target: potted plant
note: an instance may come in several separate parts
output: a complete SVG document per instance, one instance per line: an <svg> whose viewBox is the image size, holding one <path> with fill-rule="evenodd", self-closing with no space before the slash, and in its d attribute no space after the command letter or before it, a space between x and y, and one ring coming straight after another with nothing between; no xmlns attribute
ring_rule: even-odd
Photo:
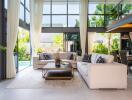
<svg viewBox="0 0 132 100"><path fill-rule="evenodd" d="M36 53L39 54L44 52L44 49L40 47L41 48L37 48L36 51Z"/></svg>
<svg viewBox="0 0 132 100"><path fill-rule="evenodd" d="M4 51L5 52L6 51L6 47L5 47L1 45L0 46L0 51Z"/></svg>

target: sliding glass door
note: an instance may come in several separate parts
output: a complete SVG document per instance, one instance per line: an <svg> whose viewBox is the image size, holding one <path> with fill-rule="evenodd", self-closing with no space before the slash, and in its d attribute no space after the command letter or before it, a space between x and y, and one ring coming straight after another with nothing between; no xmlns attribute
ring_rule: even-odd
<svg viewBox="0 0 132 100"><path fill-rule="evenodd" d="M30 41L30 34L28 30L24 29L19 27L19 29L17 43L15 50L16 53L14 54L15 56L15 60L17 65L16 69L18 70L16 71L20 71L28 67L30 67L31 64L30 59L31 61L31 56Z"/></svg>

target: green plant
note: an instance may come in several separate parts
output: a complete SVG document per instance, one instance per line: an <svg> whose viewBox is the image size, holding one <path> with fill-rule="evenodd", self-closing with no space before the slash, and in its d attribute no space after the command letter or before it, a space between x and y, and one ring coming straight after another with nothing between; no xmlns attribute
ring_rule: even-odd
<svg viewBox="0 0 132 100"><path fill-rule="evenodd" d="M18 60L21 61L26 61L30 60L30 50L29 37L29 32L26 30L22 28L19 28L18 37L18 41L17 39L16 45L14 51L15 52L19 53L18 54Z"/></svg>
<svg viewBox="0 0 132 100"><path fill-rule="evenodd" d="M36 53L40 53L44 52L44 49L42 48L37 48L36 51Z"/></svg>
<svg viewBox="0 0 132 100"><path fill-rule="evenodd" d="M26 61L30 60L30 53L27 52L27 47L26 46L21 44L21 46L19 46L18 51L18 57L19 61Z"/></svg>
<svg viewBox="0 0 132 100"><path fill-rule="evenodd" d="M63 34L58 35L54 36L53 41L54 45L59 46L59 50L60 48L62 51L63 47Z"/></svg>
<svg viewBox="0 0 132 100"><path fill-rule="evenodd" d="M75 27L79 27L80 25L79 20L77 18L76 21Z"/></svg>
<svg viewBox="0 0 132 100"><path fill-rule="evenodd" d="M119 39L115 38L116 39L113 39L111 47L111 52L119 51L119 41L118 43Z"/></svg>
<svg viewBox="0 0 132 100"><path fill-rule="evenodd" d="M95 43L94 45L93 52L95 53L108 54L108 48L102 43Z"/></svg>
<svg viewBox="0 0 132 100"><path fill-rule="evenodd" d="M6 51L6 47L5 47L1 45L0 46L0 51Z"/></svg>

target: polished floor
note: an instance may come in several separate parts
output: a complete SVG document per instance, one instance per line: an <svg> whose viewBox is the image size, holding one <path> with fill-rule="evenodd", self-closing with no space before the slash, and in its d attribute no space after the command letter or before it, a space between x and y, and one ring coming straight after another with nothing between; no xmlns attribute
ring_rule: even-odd
<svg viewBox="0 0 132 100"><path fill-rule="evenodd" d="M39 77L41 77L41 71L40 71L25 69L17 75L15 79L9 80L7 80L0 82L0 100L132 100L132 76L130 73L128 76L128 89L124 90L109 89L99 90L90 90L87 86L83 81L82 79L83 88L74 85L79 85L74 83L72 88L72 82L66 81L69 82L68 85L64 81L58 81L54 83L57 84L53 86L55 87L49 88L47 87L48 85L46 87L37 87L36 82L39 80L43 80ZM32 85L32 87L28 86L25 88L24 88L27 83L32 84ZM21 83L22 85L15 84L18 86L11 85L14 83L17 83L17 80L19 84ZM64 84L64 87L58 87L60 84ZM51 80L48 84L50 87L52 81ZM33 71L33 73L26 73L29 71ZM28 77L32 78L34 79L28 80L30 79L25 77ZM32 80L36 81L34 85L32 81ZM34 74L33 77L31 77L31 74ZM36 87L34 89L33 85L34 86ZM69 86L70 86L70 88L66 87ZM78 79L76 82L78 81L79 83ZM71 85L69 85L70 82ZM25 83L24 85L22 84ZM45 82L44 80L43 82ZM59 83L57 82L61 82ZM23 85L24 87L22 87ZM25 81L24 79L25 78ZM28 82L25 82L26 81ZM41 83L42 85L42 82Z"/></svg>

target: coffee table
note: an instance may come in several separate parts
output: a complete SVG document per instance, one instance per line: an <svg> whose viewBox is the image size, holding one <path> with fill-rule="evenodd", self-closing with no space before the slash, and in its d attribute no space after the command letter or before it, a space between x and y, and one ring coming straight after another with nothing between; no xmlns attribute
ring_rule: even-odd
<svg viewBox="0 0 132 100"><path fill-rule="evenodd" d="M61 79L61 80L65 79L64 80L68 79L72 79L74 75L74 69L70 63L66 63L62 64L61 65L60 67L56 67L54 62L49 62L51 63L47 63L42 69L42 77L46 79L47 80L52 80L50 79L55 80Z"/></svg>

